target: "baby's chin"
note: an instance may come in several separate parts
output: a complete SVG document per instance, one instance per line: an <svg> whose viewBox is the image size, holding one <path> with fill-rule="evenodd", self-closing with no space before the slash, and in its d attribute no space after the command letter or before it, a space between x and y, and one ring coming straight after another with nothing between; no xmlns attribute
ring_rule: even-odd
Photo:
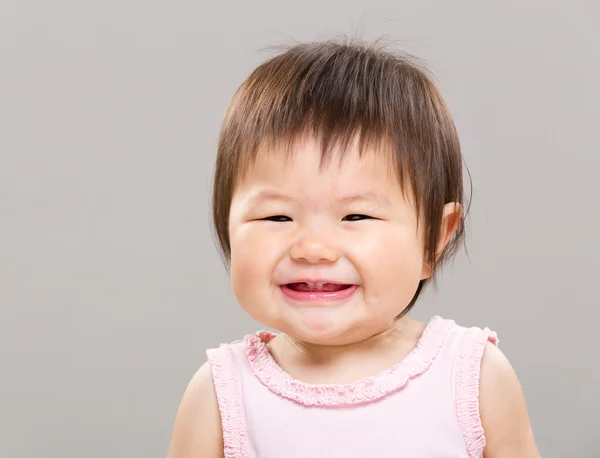
<svg viewBox="0 0 600 458"><path fill-rule="evenodd" d="M350 300L340 303L317 303L298 306L276 297L272 300L266 297L241 303L243 309L255 320L267 327L287 335L297 341L319 346L338 346L354 344L370 338L386 329L395 318L394 311L388 311L385 317L380 308L374 309L368 306L359 294Z"/></svg>
<svg viewBox="0 0 600 458"><path fill-rule="evenodd" d="M359 316L327 316L327 313L318 314L318 313L304 315L292 320L284 320L278 324L275 328L297 341L308 344L322 346L343 346L357 343L379 333L384 324L378 325L369 321Z"/></svg>

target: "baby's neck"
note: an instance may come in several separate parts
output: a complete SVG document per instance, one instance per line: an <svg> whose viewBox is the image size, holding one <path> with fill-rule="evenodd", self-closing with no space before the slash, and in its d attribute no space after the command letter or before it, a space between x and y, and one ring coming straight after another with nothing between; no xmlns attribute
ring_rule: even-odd
<svg viewBox="0 0 600 458"><path fill-rule="evenodd" d="M365 339L347 345L335 346L316 345L296 340L284 334L280 334L269 343L269 349L276 362L291 376L303 382L318 384L339 384L350 383L364 377L376 374L390 368L405 357L416 345L423 331L425 325L409 318L405 317L392 323L382 331Z"/></svg>

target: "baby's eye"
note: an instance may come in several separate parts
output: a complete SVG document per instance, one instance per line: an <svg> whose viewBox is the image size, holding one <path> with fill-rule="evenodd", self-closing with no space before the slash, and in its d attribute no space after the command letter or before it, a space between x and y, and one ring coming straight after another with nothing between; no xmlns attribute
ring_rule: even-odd
<svg viewBox="0 0 600 458"><path fill-rule="evenodd" d="M264 218L263 219L263 220L267 221L282 222L286 222L291 221L293 220L289 217L284 215L273 215L275 216L271 216Z"/></svg>
<svg viewBox="0 0 600 458"><path fill-rule="evenodd" d="M342 219L345 221L353 221L368 220L373 219L373 218L367 215L359 214L351 214L346 216Z"/></svg>

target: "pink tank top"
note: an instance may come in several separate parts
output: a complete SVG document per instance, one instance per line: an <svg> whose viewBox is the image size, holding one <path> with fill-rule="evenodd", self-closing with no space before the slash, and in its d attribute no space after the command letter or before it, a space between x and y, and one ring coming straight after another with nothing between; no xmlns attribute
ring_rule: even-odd
<svg viewBox="0 0 600 458"><path fill-rule="evenodd" d="M460 327L452 321L434 317L429 322L414 349L402 360L387 371L344 385L312 385L294 379L282 370L271 356L265 344L276 335L265 331L250 335L243 340L208 350L222 422L225 457L234 458L385 458L389 457L432 458L473 458L482 456L485 440L479 413L478 390L481 359L486 342L498 343L497 335L488 329Z"/></svg>

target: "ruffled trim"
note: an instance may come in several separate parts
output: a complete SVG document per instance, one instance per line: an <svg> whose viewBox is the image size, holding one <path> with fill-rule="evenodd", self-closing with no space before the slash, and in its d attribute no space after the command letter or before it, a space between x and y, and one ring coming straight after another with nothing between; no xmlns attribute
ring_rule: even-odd
<svg viewBox="0 0 600 458"><path fill-rule="evenodd" d="M211 364L214 384L220 412L222 426L225 458L249 458L247 442L245 418L234 360L231 348L223 343L219 349L210 349L206 352Z"/></svg>
<svg viewBox="0 0 600 458"><path fill-rule="evenodd" d="M456 383L456 408L458 421L462 432L469 458L480 458L486 443L479 407L479 384L481 368L481 362L485 346L487 342L498 344L497 334L489 329L468 328L463 339L459 357L457 362Z"/></svg>
<svg viewBox="0 0 600 458"><path fill-rule="evenodd" d="M261 383L277 394L307 406L333 406L358 404L376 400L404 387L409 380L425 372L437 355L450 329L457 325L452 321L436 317L431 318L414 349L402 360L390 369L373 376L366 377L349 384L308 384L293 378L288 374L275 362L266 345L276 335L266 331L262 331L245 337L247 358L254 373Z"/></svg>

